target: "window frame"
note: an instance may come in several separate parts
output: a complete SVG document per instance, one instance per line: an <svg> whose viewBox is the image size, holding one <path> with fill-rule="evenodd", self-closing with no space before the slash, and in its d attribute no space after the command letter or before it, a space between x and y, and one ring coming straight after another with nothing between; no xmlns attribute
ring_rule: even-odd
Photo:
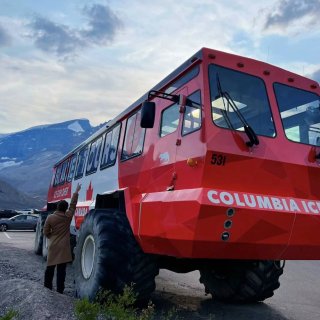
<svg viewBox="0 0 320 320"><path fill-rule="evenodd" d="M76 152L75 155L74 153L70 159L68 174L66 178L66 182L68 182L68 183L72 181L74 177L76 171L77 163L78 154ZM75 165L74 170L71 177L70 176L70 172L71 164L73 160L74 158L75 160Z"/></svg>
<svg viewBox="0 0 320 320"><path fill-rule="evenodd" d="M299 141L297 141L289 139L289 138L286 133L286 129L284 125L283 118L281 117L281 113L280 108L279 101L276 93L275 86L276 85L278 84L283 86L286 87L302 91L312 94L317 95L317 93L308 90L293 86L291 86L285 83L279 82L273 82L272 86L277 106L277 108L281 122L283 132L285 137L287 141L300 144L300 145L304 145L314 147L319 147L319 146L312 144ZM320 95L318 95L319 99L320 101Z"/></svg>
<svg viewBox="0 0 320 320"><path fill-rule="evenodd" d="M20 221L26 221L27 220L27 216L25 215L18 215L15 219L16 222L17 220Z"/></svg>
<svg viewBox="0 0 320 320"><path fill-rule="evenodd" d="M104 139L103 147L101 155L100 164L100 170L105 170L105 169L113 166L116 164L118 156L118 150L120 142L121 132L122 127L122 123L120 122L121 123L117 123L104 134L105 138ZM115 148L116 155L115 160L110 164L104 164L102 163L103 157L105 151L105 147L107 139L107 135L111 132L112 132L111 135L112 135L111 139L112 141L114 130L117 128L119 128L119 133L118 135L116 149Z"/></svg>
<svg viewBox="0 0 320 320"><path fill-rule="evenodd" d="M70 162L70 158L67 159L60 164L62 167L59 179L59 181L58 185L62 185L66 182L68 169L69 169ZM65 165L64 180L61 180L62 173Z"/></svg>
<svg viewBox="0 0 320 320"><path fill-rule="evenodd" d="M61 163L56 167L55 176L53 182L53 187L55 187L59 185L60 178L62 169ZM57 175L59 174L59 181L57 181ZM59 172L58 171L59 169Z"/></svg>
<svg viewBox="0 0 320 320"><path fill-rule="evenodd" d="M98 169L100 165L102 147L104 140L104 135L101 135L95 139L91 142L90 142L88 150L87 160L85 166L85 176L88 176L96 172L97 172ZM97 165L97 167L90 171L88 171L88 162L92 146L99 141L100 140L101 140L101 144L100 148L99 157ZM96 149L96 146L95 147ZM96 153L95 154L96 156ZM94 159L93 160L94 162Z"/></svg>
<svg viewBox="0 0 320 320"><path fill-rule="evenodd" d="M266 95L266 97L268 104L273 125L274 129L274 134L273 136L269 135L264 135L259 133L255 133L260 137L263 137L275 139L278 135L277 131L277 127L274 118L275 120L274 114L270 100L268 92L267 86L263 78L255 74L250 73L237 70L221 65L213 63L209 63L211 64L208 64L207 72L208 76L208 88L209 96L210 104L209 102L210 108L210 116L211 120L215 127L219 128L220 129L224 129L241 133L245 132L240 130L220 126L217 124L215 122L212 115L212 100L211 91L210 70L210 66L214 66L245 75L259 79L263 85Z"/></svg>
<svg viewBox="0 0 320 320"><path fill-rule="evenodd" d="M163 138L174 133L178 130L179 126L180 114L179 108L179 104L176 102L171 104L162 110L160 116L160 124L158 134L160 138ZM178 124L175 130L163 136L161 136L161 130L163 122L163 116L164 112L169 111L167 110L175 106L176 105L178 109Z"/></svg>
<svg viewBox="0 0 320 320"><path fill-rule="evenodd" d="M77 154L77 162L75 171L74 176L74 180L77 180L83 178L85 169L86 169L86 165L88 156L88 152L85 158L84 165L84 167L82 171L81 175L77 176L78 167L80 158L80 154L83 150L87 149L88 151L89 145L90 144L87 144L81 148Z"/></svg>
<svg viewBox="0 0 320 320"><path fill-rule="evenodd" d="M193 133L200 130L202 127L202 108L203 106L201 96L201 89L199 88L189 95L186 97L188 98L192 95L198 92L199 92L200 102L199 106L200 114L201 117L199 118L201 119L199 128L198 128L194 130L184 134L183 132L185 116L186 113L186 109L183 115L181 129L181 136L183 137ZM185 106L186 107L187 109L187 106Z"/></svg>
<svg viewBox="0 0 320 320"><path fill-rule="evenodd" d="M124 147L126 140L126 136L128 128L128 120L135 115L137 115L140 111L141 113L141 106L139 109L129 115L128 116L126 119L126 124L125 129L122 146L120 158L121 163L122 162L124 162L133 158L134 158L138 157L142 155L144 150L144 146L146 134L146 129L141 127L139 122L138 126L140 127L140 129L144 130L144 136L143 138L141 152L137 154L132 155L125 158L121 157L123 156Z"/></svg>

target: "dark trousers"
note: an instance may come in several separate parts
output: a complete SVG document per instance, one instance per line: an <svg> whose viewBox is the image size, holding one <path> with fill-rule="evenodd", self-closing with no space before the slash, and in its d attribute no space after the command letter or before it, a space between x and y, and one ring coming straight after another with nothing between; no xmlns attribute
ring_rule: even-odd
<svg viewBox="0 0 320 320"><path fill-rule="evenodd" d="M67 264L66 263L62 263L57 265L47 266L45 272L44 282L44 286L52 290L53 284L52 285L53 281L55 267L57 267L56 281L57 287L57 292L58 292L62 294L64 290L65 286L64 286L66 274L66 268Z"/></svg>

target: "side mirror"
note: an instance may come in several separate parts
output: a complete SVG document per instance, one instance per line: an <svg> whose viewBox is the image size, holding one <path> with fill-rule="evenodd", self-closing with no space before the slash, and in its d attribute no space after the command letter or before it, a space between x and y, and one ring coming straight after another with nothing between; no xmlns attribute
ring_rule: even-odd
<svg viewBox="0 0 320 320"><path fill-rule="evenodd" d="M143 101L141 112L141 123L140 121L141 128L153 128L155 119L155 104L154 102L146 101L144 103Z"/></svg>

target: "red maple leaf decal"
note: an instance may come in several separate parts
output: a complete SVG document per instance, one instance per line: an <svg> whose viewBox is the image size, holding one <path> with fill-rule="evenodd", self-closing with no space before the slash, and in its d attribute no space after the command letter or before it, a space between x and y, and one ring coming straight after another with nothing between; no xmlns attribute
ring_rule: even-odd
<svg viewBox="0 0 320 320"><path fill-rule="evenodd" d="M86 192L86 201L92 200L93 198L93 189L91 184L91 180L90 183Z"/></svg>

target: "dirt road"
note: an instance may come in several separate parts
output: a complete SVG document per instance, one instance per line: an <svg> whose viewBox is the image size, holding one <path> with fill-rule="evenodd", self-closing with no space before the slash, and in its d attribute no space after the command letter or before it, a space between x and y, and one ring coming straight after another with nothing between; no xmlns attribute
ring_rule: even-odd
<svg viewBox="0 0 320 320"><path fill-rule="evenodd" d="M151 299L159 312L177 308L180 319L203 319L228 320L235 319L239 320L256 319L267 320L271 319L288 320L309 320L320 319L320 261L288 261L281 279L281 286L274 296L262 303L247 305L230 305L214 302L211 297L205 295L203 287L198 281L199 277L198 271L186 274L176 274L162 269L156 280L157 288ZM42 283L43 273L45 266L42 257L36 256L33 251L34 232L0 232L0 280L17 278L26 279ZM73 296L74 292L73 281L73 268L69 264L67 272L66 295Z"/></svg>

